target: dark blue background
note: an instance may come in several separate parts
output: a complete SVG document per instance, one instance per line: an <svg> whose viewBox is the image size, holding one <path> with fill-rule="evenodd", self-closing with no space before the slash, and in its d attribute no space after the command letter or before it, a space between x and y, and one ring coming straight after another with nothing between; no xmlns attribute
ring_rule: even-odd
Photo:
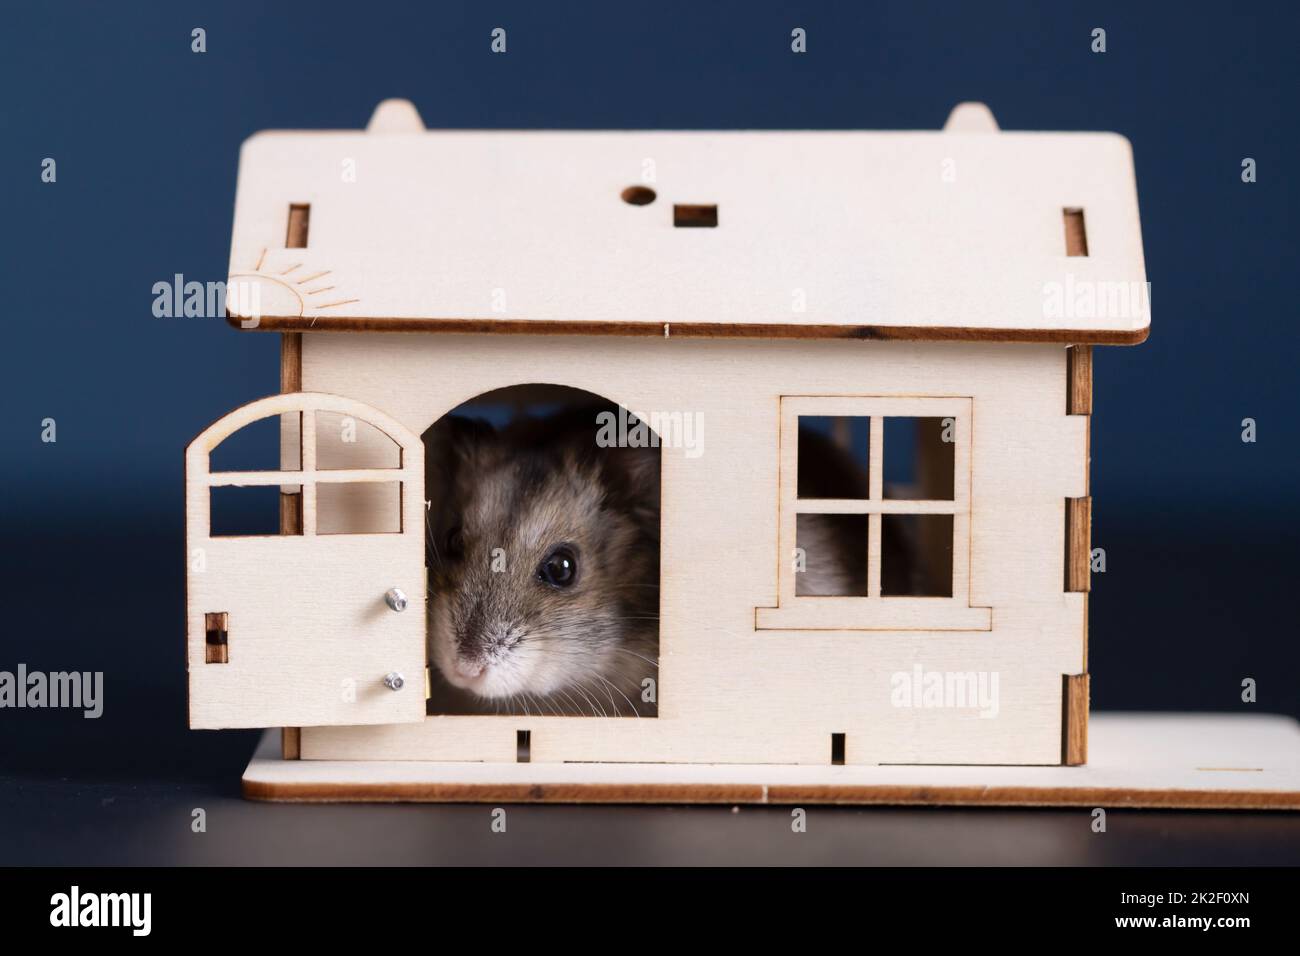
<svg viewBox="0 0 1300 956"><path fill-rule="evenodd" d="M1293 391L1296 345L1296 15L1293 5L997 3L696 4L395 4L369 3L50 3L7 9L0 24L3 348L0 448L5 620L0 627L0 668L106 670L106 717L5 712L2 761L70 773L146 767L230 774L245 756L248 735L193 735L184 730L182 447L215 416L278 388L278 341L273 335L235 332L219 319L154 319L151 286L177 272L196 280L225 279L239 144L259 128L360 128L381 98L410 97L430 127L938 128L958 100L985 100L1005 129L1118 130L1133 141L1155 322L1147 345L1097 350L1093 445L1094 543L1108 551L1108 572L1094 577L1091 664L1094 704L1105 708L1299 711L1294 590L1299 462ZM1247 675L1260 681L1260 703L1242 705L1238 685ZM489 53L489 31L508 28L509 53ZM808 30L808 54L790 53L792 27ZM58 420L58 444L39 441L44 417ZM58 160L57 184L40 182L42 158ZM1256 158L1259 182L1241 183L1241 159ZM1240 421L1258 420L1259 442L1241 443ZM1090 52L1090 30L1107 29L1108 52ZM190 52L190 30L207 29L207 53Z"/></svg>

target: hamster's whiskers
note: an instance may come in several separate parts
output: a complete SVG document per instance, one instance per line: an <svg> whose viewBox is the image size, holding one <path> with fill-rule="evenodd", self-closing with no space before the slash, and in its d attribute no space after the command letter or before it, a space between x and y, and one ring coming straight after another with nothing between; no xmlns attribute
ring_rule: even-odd
<svg viewBox="0 0 1300 956"><path fill-rule="evenodd" d="M638 718L641 716L635 705L622 689L615 685L598 673L593 672L593 675L600 680L609 688L618 692L628 703L631 710L632 714ZM618 707L613 701L612 693L610 696L612 706L614 706L616 714L618 713Z"/></svg>
<svg viewBox="0 0 1300 956"><path fill-rule="evenodd" d="M574 682L573 688L590 706L592 710L593 717L599 709L599 716L607 716L604 711L604 707L600 706L598 701L592 699L584 689L585 685L581 682Z"/></svg>
<svg viewBox="0 0 1300 956"><path fill-rule="evenodd" d="M635 652L625 648L614 647L609 649L622 653L628 654L645 662L658 669L658 662Z"/></svg>

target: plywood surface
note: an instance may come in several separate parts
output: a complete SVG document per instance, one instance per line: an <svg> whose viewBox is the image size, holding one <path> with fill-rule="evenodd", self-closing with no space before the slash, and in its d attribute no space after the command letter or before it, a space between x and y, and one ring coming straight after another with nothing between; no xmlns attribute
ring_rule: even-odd
<svg viewBox="0 0 1300 956"><path fill-rule="evenodd" d="M531 763L281 760L278 756L278 736L269 731L245 773L242 790L249 798L280 801L662 803L978 805L1300 810L1300 726L1290 718L1271 715L1191 715L1110 713L1093 715L1087 767L683 765L679 764Z"/></svg>
<svg viewBox="0 0 1300 956"><path fill-rule="evenodd" d="M1052 765L1061 762L1062 676L1083 673L1084 594L1064 591L1065 500L1086 494L1086 417L1066 415L1066 348L1045 345L592 339L551 336L520 342L507 336L310 335L303 335L303 387L352 397L387 413L416 435L466 399L498 387L546 380L588 390L644 415L678 412L700 424L698 456L677 445L662 449L660 617L657 676L659 717L646 719L543 715L434 716L399 726L303 726L303 759L471 760L513 762L517 731L532 731L533 760L816 764L828 759L832 733L844 733L846 764L945 762ZM756 630L760 609L796 609L780 598L780 427L783 396L817 396L832 411L853 394L903 401L909 396L961 397L956 416L969 418L970 510L966 607L920 616L919 599L896 598L907 617L868 631L830 603L853 598L795 598L800 608L818 616L778 630ZM991 707L953 699L952 706L928 706L918 692L896 699L899 682L914 690L918 668L926 680L970 673L998 687Z"/></svg>

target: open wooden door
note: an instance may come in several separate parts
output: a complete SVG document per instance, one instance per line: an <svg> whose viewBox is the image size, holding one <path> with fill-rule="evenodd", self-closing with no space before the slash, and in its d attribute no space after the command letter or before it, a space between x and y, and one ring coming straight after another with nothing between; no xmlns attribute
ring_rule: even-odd
<svg viewBox="0 0 1300 956"><path fill-rule="evenodd" d="M190 727L203 728L350 725L420 721L425 715L426 570L424 564L423 446L419 436L377 409L340 396L294 391L253 402L226 415L197 436L186 450L187 578L187 631ZM241 489L281 495L302 513L294 534L234 534L213 520L215 496ZM217 471L212 468L213 449L242 429L272 416L279 419L282 442L280 471Z"/></svg>

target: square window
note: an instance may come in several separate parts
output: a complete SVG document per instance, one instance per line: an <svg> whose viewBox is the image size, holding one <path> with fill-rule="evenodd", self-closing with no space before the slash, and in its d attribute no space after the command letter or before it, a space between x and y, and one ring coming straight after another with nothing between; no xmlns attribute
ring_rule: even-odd
<svg viewBox="0 0 1300 956"><path fill-rule="evenodd" d="M797 515L796 546L801 553L804 568L795 573L796 596L868 596L868 516L864 514L804 514Z"/></svg>
<svg viewBox="0 0 1300 956"><path fill-rule="evenodd" d="M992 624L991 607L970 604L971 451L973 399L965 396L878 395L783 395L780 401L777 604L754 609L757 630L856 631L989 631Z"/></svg>
<svg viewBox="0 0 1300 956"><path fill-rule="evenodd" d="M397 481L381 482L353 482L341 483L321 481L317 483L317 522L316 533L320 535L345 534L401 533L402 529L401 500L401 483Z"/></svg>
<svg viewBox="0 0 1300 956"><path fill-rule="evenodd" d="M881 518L881 596L953 597L953 514L883 514Z"/></svg>
<svg viewBox="0 0 1300 956"><path fill-rule="evenodd" d="M932 417L908 417L886 416L883 427L884 477L883 497L895 500L953 500L956 435L956 422L954 418Z"/></svg>
<svg viewBox="0 0 1300 956"><path fill-rule="evenodd" d="M220 485L209 488L209 536L214 537L248 537L275 536L284 533L301 534L301 530L290 532L283 531L281 522L282 494L278 485L250 485L246 486Z"/></svg>
<svg viewBox="0 0 1300 956"><path fill-rule="evenodd" d="M797 496L802 499L865 499L869 497L870 418L862 416L798 416L798 439Z"/></svg>

